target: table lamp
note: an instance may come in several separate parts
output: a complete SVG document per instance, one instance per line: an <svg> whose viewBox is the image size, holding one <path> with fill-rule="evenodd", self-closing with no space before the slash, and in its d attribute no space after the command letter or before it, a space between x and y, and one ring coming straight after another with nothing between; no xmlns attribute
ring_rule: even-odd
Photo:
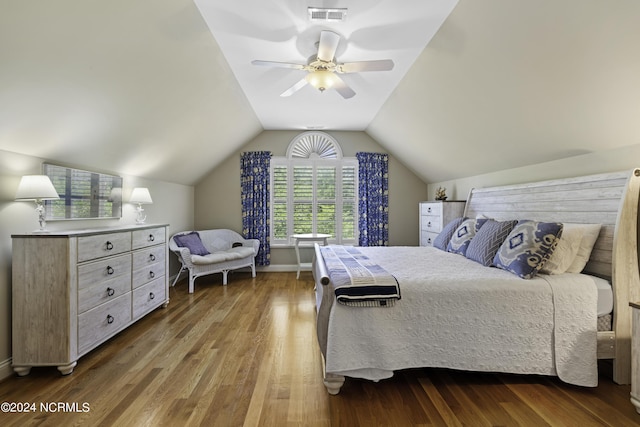
<svg viewBox="0 0 640 427"><path fill-rule="evenodd" d="M144 209L142 208L142 204L151 204L153 203L148 189L143 187L137 187L133 189L130 199L130 203L134 203L138 204L137 209L137 215L136 224L144 224L147 216L143 214Z"/></svg>
<svg viewBox="0 0 640 427"><path fill-rule="evenodd" d="M16 201L35 201L36 207L36 212L38 213L40 228L37 232L46 232L45 210L43 204L43 200L54 200L59 199L59 195L48 176L44 175L27 175L22 177L17 190L15 198Z"/></svg>

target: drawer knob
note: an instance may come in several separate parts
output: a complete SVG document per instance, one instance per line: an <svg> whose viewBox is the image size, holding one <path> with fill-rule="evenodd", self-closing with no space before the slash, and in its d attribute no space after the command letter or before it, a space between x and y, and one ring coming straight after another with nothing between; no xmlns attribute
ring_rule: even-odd
<svg viewBox="0 0 640 427"><path fill-rule="evenodd" d="M427 210L428 213L431 213L432 212L432 208L430 207L428 207Z"/></svg>
<svg viewBox="0 0 640 427"><path fill-rule="evenodd" d="M431 221L427 222L427 227L431 227L431 222L429 222Z"/></svg>
<svg viewBox="0 0 640 427"><path fill-rule="evenodd" d="M115 270L110 266L107 266L106 270L108 275L110 275L114 274Z"/></svg>
<svg viewBox="0 0 640 427"><path fill-rule="evenodd" d="M153 242L155 240L155 236L152 234L150 234L149 237L149 241Z"/></svg>
<svg viewBox="0 0 640 427"><path fill-rule="evenodd" d="M115 320L113 316L109 315L107 315L107 322L108 324L112 324L114 321Z"/></svg>
<svg viewBox="0 0 640 427"><path fill-rule="evenodd" d="M113 243L109 241L107 241L105 247L106 245L106 250L112 250L114 247Z"/></svg>
<svg viewBox="0 0 640 427"><path fill-rule="evenodd" d="M155 277L155 273L152 271L150 271L149 276L150 278L154 278Z"/></svg>
<svg viewBox="0 0 640 427"><path fill-rule="evenodd" d="M152 292L150 292L149 297L152 301L155 297L154 293Z"/></svg>
<svg viewBox="0 0 640 427"><path fill-rule="evenodd" d="M107 290L107 296L113 296L115 294L115 290L112 288L108 287Z"/></svg>
<svg viewBox="0 0 640 427"><path fill-rule="evenodd" d="M149 261L154 261L156 260L156 256L154 254L150 254L149 259L151 260Z"/></svg>
<svg viewBox="0 0 640 427"><path fill-rule="evenodd" d="M430 238L428 238L427 241L428 244L431 244L432 243L432 239Z"/></svg>

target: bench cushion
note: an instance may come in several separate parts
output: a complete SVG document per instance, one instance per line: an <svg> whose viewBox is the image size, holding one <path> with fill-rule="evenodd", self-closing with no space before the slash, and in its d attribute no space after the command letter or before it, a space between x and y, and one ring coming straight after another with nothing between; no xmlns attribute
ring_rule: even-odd
<svg viewBox="0 0 640 427"><path fill-rule="evenodd" d="M228 252L235 253L240 256L239 257L239 258L243 258L251 256L254 256L254 250L252 247L240 246L238 247L232 248L226 251Z"/></svg>
<svg viewBox="0 0 640 427"><path fill-rule="evenodd" d="M254 255L253 248L245 247L237 247L223 251L219 251L206 255L202 256L198 255L192 255L191 258L192 263L200 265L207 264L220 263L233 260L245 258Z"/></svg>

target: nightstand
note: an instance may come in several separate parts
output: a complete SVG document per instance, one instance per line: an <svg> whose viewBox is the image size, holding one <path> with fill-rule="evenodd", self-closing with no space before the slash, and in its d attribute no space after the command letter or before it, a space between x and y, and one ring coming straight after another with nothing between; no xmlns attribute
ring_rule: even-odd
<svg viewBox="0 0 640 427"><path fill-rule="evenodd" d="M632 302L629 304L632 308L632 340L631 359L632 363L631 370L631 388L630 399L636 408L636 412L640 413L640 302Z"/></svg>

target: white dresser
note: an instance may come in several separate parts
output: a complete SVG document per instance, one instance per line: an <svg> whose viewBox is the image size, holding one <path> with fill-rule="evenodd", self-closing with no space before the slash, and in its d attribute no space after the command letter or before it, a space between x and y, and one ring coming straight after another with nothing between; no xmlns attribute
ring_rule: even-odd
<svg viewBox="0 0 640 427"><path fill-rule="evenodd" d="M12 286L12 362L14 370L19 376L28 375L32 366L56 366L62 374L71 374L79 358L159 306L166 307L169 301L168 277L167 224L160 224L38 234L13 235Z"/></svg>
<svg viewBox="0 0 640 427"><path fill-rule="evenodd" d="M420 246L432 246L435 239L445 225L455 218L462 217L464 212L465 201L431 201L429 202L419 202L419 208L420 238L419 242Z"/></svg>

